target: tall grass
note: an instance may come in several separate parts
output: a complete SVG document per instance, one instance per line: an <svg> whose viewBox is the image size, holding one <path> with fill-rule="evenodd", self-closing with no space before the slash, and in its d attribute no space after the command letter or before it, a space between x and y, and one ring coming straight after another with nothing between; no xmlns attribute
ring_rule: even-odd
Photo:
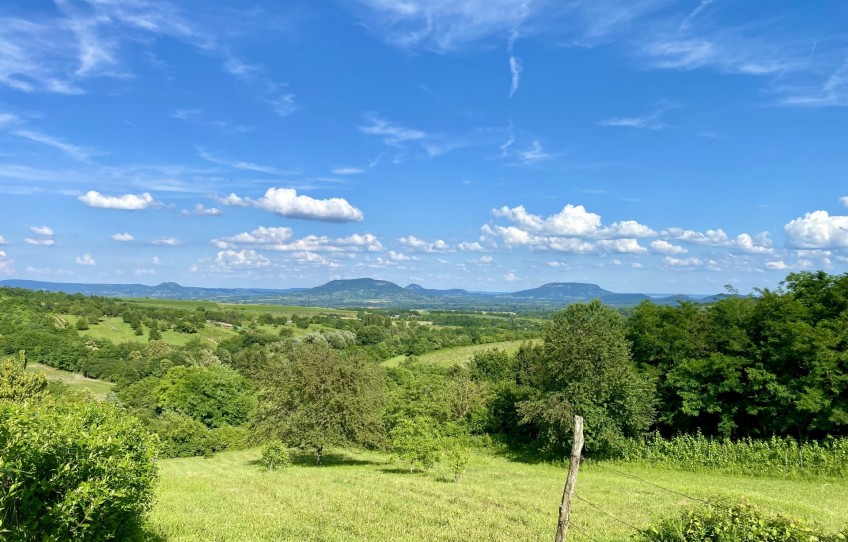
<svg viewBox="0 0 848 542"><path fill-rule="evenodd" d="M848 437L837 438L829 437L821 441L810 441L800 442L790 437L776 437L761 440L745 439L737 440L708 438L702 435L682 435L666 439L656 433L640 440L630 440L623 453L622 460L628 462L640 462L694 472L714 470L730 474L792 478L805 477L843 477L848 475Z"/></svg>

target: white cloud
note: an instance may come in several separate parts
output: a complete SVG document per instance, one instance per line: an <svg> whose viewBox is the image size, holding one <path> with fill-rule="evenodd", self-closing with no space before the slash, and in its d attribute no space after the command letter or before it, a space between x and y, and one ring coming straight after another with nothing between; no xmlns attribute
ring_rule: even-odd
<svg viewBox="0 0 848 542"><path fill-rule="evenodd" d="M28 244L36 246L51 246L55 245L55 241L51 238L28 238L23 239Z"/></svg>
<svg viewBox="0 0 848 542"><path fill-rule="evenodd" d="M659 239L651 242L650 246L653 251L660 254L676 255L688 252L684 247L670 243L664 240Z"/></svg>
<svg viewBox="0 0 848 542"><path fill-rule="evenodd" d="M90 207L97 208L124 210L143 210L156 203L150 193L144 193L139 195L133 194L127 194L120 196L107 196L95 191L89 191L84 195L77 198L81 202Z"/></svg>
<svg viewBox="0 0 848 542"><path fill-rule="evenodd" d="M14 269L11 267L15 260L9 259L5 251L0 251L0 274L10 275L14 273Z"/></svg>
<svg viewBox="0 0 848 542"><path fill-rule="evenodd" d="M265 245L269 246L274 245L284 245L293 235L293 229L286 227L267 227L261 226L250 232L243 232L233 236L221 238L213 239L212 243L220 248L231 248L239 244Z"/></svg>
<svg viewBox="0 0 848 542"><path fill-rule="evenodd" d="M647 249L641 246L636 239L613 239L611 240L601 240L597 241L597 246L607 252L627 254L637 254L646 253Z"/></svg>
<svg viewBox="0 0 848 542"><path fill-rule="evenodd" d="M153 269L145 268L134 269L133 274L137 276L149 276L157 274L155 273L157 272Z"/></svg>
<svg viewBox="0 0 848 542"><path fill-rule="evenodd" d="M265 250L284 251L327 252L356 252L360 251L377 252L383 249L382 245L377 237L370 233L362 234L353 234L349 236L335 239L325 236L310 235L299 239L292 239L293 232L290 228L280 227L260 227L250 232L243 232L233 236L213 239L212 244L221 249L232 249L245 245Z"/></svg>
<svg viewBox="0 0 848 542"><path fill-rule="evenodd" d="M54 236L55 233L53 229L47 226L33 226L28 229L32 232L37 235L48 236Z"/></svg>
<svg viewBox="0 0 848 542"><path fill-rule="evenodd" d="M444 241L440 239L433 242L429 242L416 237L413 235L409 235L409 236L398 238L398 242L402 245L410 249L421 252L436 253L442 253L450 251L450 246Z"/></svg>
<svg viewBox="0 0 848 542"><path fill-rule="evenodd" d="M653 130L657 131L666 128L666 125L662 122L661 118L671 107L666 105L660 107L649 113L640 116L632 117L617 117L605 119L598 122L598 125L612 127L627 127L631 128Z"/></svg>
<svg viewBox="0 0 848 542"><path fill-rule="evenodd" d="M351 175L364 173L365 170L360 168L354 167L339 167L331 170L333 174L340 175Z"/></svg>
<svg viewBox="0 0 848 542"><path fill-rule="evenodd" d="M90 253L86 253L81 256L75 257L75 262L77 265L92 266L96 266L96 261Z"/></svg>
<svg viewBox="0 0 848 542"><path fill-rule="evenodd" d="M827 211L821 210L807 213L803 216L793 220L784 226L784 230L787 236L787 245L794 248L815 249L838 248L848 248L848 216L830 216Z"/></svg>
<svg viewBox="0 0 848 542"><path fill-rule="evenodd" d="M491 256L487 255L484 255L479 258L475 260L473 260L473 263L476 263L480 265L489 265L493 263L494 263L495 259Z"/></svg>
<svg viewBox="0 0 848 542"><path fill-rule="evenodd" d="M457 1L435 0L359 0L369 9L367 26L379 32L390 44L403 48L424 48L443 52L457 49L465 44L494 35L504 34L519 25L534 14L541 2L533 0L518 1L512 0L465 0Z"/></svg>
<svg viewBox="0 0 848 542"><path fill-rule="evenodd" d="M727 247L742 252L752 254L768 254L773 253L773 244L768 232L762 232L754 236L746 233L740 234L734 238L729 237L722 229L712 230L701 232L679 228L669 228L660 232L660 236L669 239L676 240L687 243L720 247Z"/></svg>
<svg viewBox="0 0 848 542"><path fill-rule="evenodd" d="M705 261L699 258L694 257L682 259L676 258L671 256L667 256L662 259L662 261L665 265L669 267L699 267L704 265Z"/></svg>
<svg viewBox="0 0 848 542"><path fill-rule="evenodd" d="M786 270L790 268L784 261L780 260L778 261L769 261L765 262L765 267L770 270Z"/></svg>
<svg viewBox="0 0 848 542"><path fill-rule="evenodd" d="M510 55L509 60L509 65L511 77L511 86L509 96L511 99L517 90L520 83L520 77L522 70L522 64L520 59L514 55Z"/></svg>
<svg viewBox="0 0 848 542"><path fill-rule="evenodd" d="M218 252L215 259L215 264L221 267L230 268L259 268L268 267L271 263L269 259L253 250L248 249L239 251L231 250L227 250Z"/></svg>
<svg viewBox="0 0 848 542"><path fill-rule="evenodd" d="M161 238L153 240L152 243L153 245L162 246L172 247L181 246L185 244L177 238L169 237L171 238Z"/></svg>
<svg viewBox="0 0 848 542"><path fill-rule="evenodd" d="M390 260L395 262L399 262L408 261L412 259L411 257L403 253L398 252L394 251L389 251L388 255Z"/></svg>
<svg viewBox="0 0 848 542"><path fill-rule="evenodd" d="M504 275L503 276L504 279L510 282L515 282L521 279L512 271Z"/></svg>
<svg viewBox="0 0 848 542"><path fill-rule="evenodd" d="M288 93L283 95L274 97L267 98L265 100L280 117L286 117L295 112L299 108L295 100L295 94L291 93Z"/></svg>
<svg viewBox="0 0 848 542"><path fill-rule="evenodd" d="M842 205L847 208L848 208L848 196L844 196L839 199L839 200Z"/></svg>
<svg viewBox="0 0 848 542"><path fill-rule="evenodd" d="M222 216L222 211L217 208L207 208L200 204L196 204L194 208L190 210L184 210L180 213L184 216Z"/></svg>
<svg viewBox="0 0 848 542"><path fill-rule="evenodd" d="M257 200L240 197L235 194L231 194L224 198L218 198L219 202L225 205L242 206L250 206L268 211L285 217L328 222L343 222L362 221L364 217L362 211L351 205L344 198L316 199L303 195L298 195L295 189L271 187L267 190L263 197Z"/></svg>
<svg viewBox="0 0 848 542"><path fill-rule="evenodd" d="M296 172L283 170L276 167L263 165L241 160L232 160L218 157L202 148L197 147L198 155L203 159L212 163L226 166L231 168L254 172L262 173L270 175L290 175Z"/></svg>
<svg viewBox="0 0 848 542"><path fill-rule="evenodd" d="M76 160L84 162L89 160L95 153L84 148L64 141L58 138L34 130L18 129L10 132L19 137L23 138L55 148L66 154Z"/></svg>
<svg viewBox="0 0 848 542"><path fill-rule="evenodd" d="M0 236L0 245L6 245L7 243L6 239L1 235Z"/></svg>
<svg viewBox="0 0 848 542"><path fill-rule="evenodd" d="M546 151L544 149L540 141L536 140L532 142L532 148L517 153L517 156L522 163L527 164L531 164L552 158L554 157Z"/></svg>
<svg viewBox="0 0 848 542"><path fill-rule="evenodd" d="M465 252L478 252L483 250L483 248L479 242L462 242L457 245L458 250Z"/></svg>
<svg viewBox="0 0 848 542"><path fill-rule="evenodd" d="M513 208L505 207L493 210L493 216L506 218L520 226L523 230L546 235L564 237L595 238L640 238L655 235L654 231L648 227L632 220L622 221L614 223L608 227L602 227L600 215L586 211L585 206L568 204L559 212L545 218L528 213L522 205Z"/></svg>
<svg viewBox="0 0 848 542"><path fill-rule="evenodd" d="M134 240L134 236L129 233L125 232L123 233L116 233L111 235L111 240L118 242L129 242Z"/></svg>
<svg viewBox="0 0 848 542"><path fill-rule="evenodd" d="M428 136L424 131L404 127L393 123L372 113L367 113L366 118L371 124L364 126L360 126L359 130L365 134L379 136L383 137L384 144L392 145L396 145L403 142L421 140Z"/></svg>

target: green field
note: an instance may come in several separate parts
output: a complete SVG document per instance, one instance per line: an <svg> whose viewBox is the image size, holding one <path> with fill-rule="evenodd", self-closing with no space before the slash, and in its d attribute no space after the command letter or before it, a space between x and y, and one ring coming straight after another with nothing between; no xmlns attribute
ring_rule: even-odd
<svg viewBox="0 0 848 542"><path fill-rule="evenodd" d="M57 381L61 382L75 388L87 390L91 392L94 396L100 399L105 399L109 392L111 391L114 384L100 380L92 379L76 373L69 372L54 368L38 363L28 363L26 369L29 372L43 372L48 380Z"/></svg>
<svg viewBox="0 0 848 542"><path fill-rule="evenodd" d="M553 539L566 468L544 464L527 464L485 454L475 454L467 472L459 483L447 482L445 472L410 473L402 464L388 464L386 456L375 453L330 454L326 467L311 466L312 457L304 457L288 470L265 472L254 464L260 453L252 451L222 453L215 457L162 460L157 502L147 525L153 540L180 541L352 541L356 540L463 541L530 541ZM769 510L804 517L833 532L844 527L848 517L848 480L793 481L681 472L629 465L612 467L661 486L699 498L744 496ZM658 514L668 514L692 503L685 498L589 463L580 470L576 494L632 525L643 528ZM576 529L589 533L597 542L627 539L633 530L577 499L572 510L573 533L568 540L587 540Z"/></svg>
<svg viewBox="0 0 848 542"><path fill-rule="evenodd" d="M172 309L192 310L201 307L207 310L228 310L243 311L249 314L260 314L269 313L276 316L290 316L296 314L303 316L312 316L320 314L330 314L355 317L356 311L337 309L312 307L289 306L266 304L255 304L221 303L211 301L135 298L122 298L121 301L142 306Z"/></svg>
<svg viewBox="0 0 848 542"><path fill-rule="evenodd" d="M517 352L524 340L518 340L475 345L439 350L427 353L416 357L419 362L447 367L467 362L476 352L493 349L501 349L511 353ZM386 367L395 367L408 358L405 354L384 360L381 364Z"/></svg>
<svg viewBox="0 0 848 542"><path fill-rule="evenodd" d="M80 335L87 336L97 340L107 340L113 343L135 342L144 344L148 342L149 328L143 327L143 335L136 335L131 326L118 317L103 317L99 323L90 325L89 330L79 331ZM182 333L171 330L161 331L162 339L173 346L182 346L192 339L197 338L216 344L225 339L234 335L235 331L212 325L206 325L195 334ZM61 315L73 325L77 319L72 315Z"/></svg>

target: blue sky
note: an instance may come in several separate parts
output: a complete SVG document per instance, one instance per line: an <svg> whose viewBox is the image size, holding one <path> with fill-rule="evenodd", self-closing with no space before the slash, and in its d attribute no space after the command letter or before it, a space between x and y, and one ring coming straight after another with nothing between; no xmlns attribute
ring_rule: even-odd
<svg viewBox="0 0 848 542"><path fill-rule="evenodd" d="M823 269L840 274L848 269L848 8L844 1L615 0L367 0L252 2L122 0L11 0L0 11L0 277L71 282L155 283L170 281L199 286L278 287L314 286L335 278L372 277L436 288L512 291L557 281L591 281L613 291L716 293L729 283L745 293L755 287L775 287L790 271Z"/></svg>

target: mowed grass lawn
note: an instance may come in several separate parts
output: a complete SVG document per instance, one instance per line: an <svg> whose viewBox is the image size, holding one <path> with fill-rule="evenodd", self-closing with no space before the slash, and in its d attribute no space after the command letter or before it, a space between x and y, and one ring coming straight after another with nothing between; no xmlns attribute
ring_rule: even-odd
<svg viewBox="0 0 848 542"><path fill-rule="evenodd" d="M65 371L38 363L29 362L26 368L27 372L43 372L48 380L59 381L72 387L90 391L97 398L104 400L114 385L109 382L88 378L80 374Z"/></svg>
<svg viewBox="0 0 848 542"><path fill-rule="evenodd" d="M445 472L410 473L402 464L388 464L386 455L356 452L329 455L327 467L315 467L306 455L288 470L268 472L255 465L258 450L223 453L211 458L163 459L158 499L147 525L153 540L180 541L520 541L552 540L567 469L547 464L527 464L485 454L475 454L467 472L458 484L448 480ZM614 468L694 497L742 496L773 511L805 517L834 532L848 523L848 481L795 481L680 472L629 465ZM657 514L668 514L692 503L685 498L587 463L581 470L576 494L636 527L645 527ZM597 541L627 540L633 530L577 499L572 510L573 525ZM588 540L575 531L569 539Z"/></svg>
<svg viewBox="0 0 848 542"><path fill-rule="evenodd" d="M517 352L522 344L528 341L522 340L518 340L466 346L439 350L427 353L416 357L419 362L424 363L433 364L445 367L466 363L476 352L494 349L500 349L512 353ZM384 360L381 364L386 367L395 367L408 358L405 354Z"/></svg>

